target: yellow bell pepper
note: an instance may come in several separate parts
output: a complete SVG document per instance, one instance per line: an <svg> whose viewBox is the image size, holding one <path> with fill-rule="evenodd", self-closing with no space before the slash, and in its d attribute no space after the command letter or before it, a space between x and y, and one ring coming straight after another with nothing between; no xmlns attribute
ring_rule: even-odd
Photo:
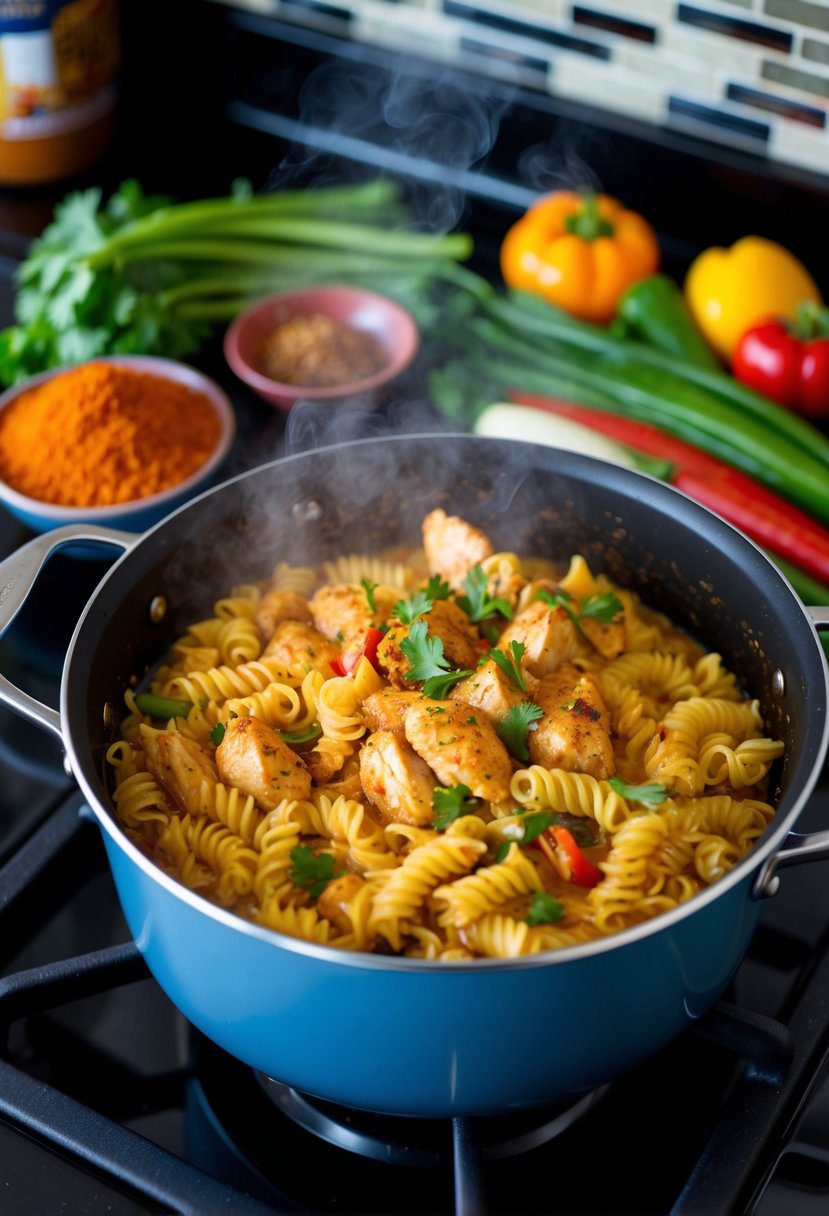
<svg viewBox="0 0 829 1216"><path fill-rule="evenodd" d="M691 313L702 334L723 360L729 363L738 341L747 330L758 322L774 317L794 319L796 305L805 301L822 302L819 290L811 275L796 257L778 243L758 236L745 236L729 248L713 247L704 251L692 262L684 281L684 294Z"/></svg>
<svg viewBox="0 0 829 1216"><path fill-rule="evenodd" d="M619 300L627 288L657 271L661 254L656 234L646 220L608 195L558 191L540 198L507 232L500 249L500 269L506 286L536 294L575 317L602 324L613 319Z"/></svg>

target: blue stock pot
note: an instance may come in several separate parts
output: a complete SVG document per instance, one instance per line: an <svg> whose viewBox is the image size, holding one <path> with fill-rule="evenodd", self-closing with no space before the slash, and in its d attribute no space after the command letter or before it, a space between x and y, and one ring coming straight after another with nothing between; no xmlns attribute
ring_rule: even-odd
<svg viewBox="0 0 829 1216"><path fill-rule="evenodd" d="M0 701L59 735L75 778L101 830L127 924L158 983L189 1021L225 1050L268 1076L321 1099L388 1114L431 1117L494 1114L564 1101L602 1085L659 1051L708 1010L728 986L748 947L764 905L788 865L829 855L829 831L800 836L793 829L821 773L827 749L827 667L818 631L829 626L829 607L806 608L764 553L732 527L676 490L648 476L556 449L475 436L439 434L384 437L319 448L269 463L209 490L141 536L72 525L33 539L0 565L0 633L11 623L52 551L80 542L122 550L86 605L65 657L59 712L43 705L0 675ZM674 911L601 941L527 958L443 963L341 951L292 939L243 921L166 876L124 836L113 814L105 754L123 711L123 691L233 584L267 577L279 560L301 565L391 545L419 545L422 517L439 505L487 530L497 548L566 562L574 551L684 627L735 671L786 748L772 792L778 812L753 850L723 879Z"/></svg>

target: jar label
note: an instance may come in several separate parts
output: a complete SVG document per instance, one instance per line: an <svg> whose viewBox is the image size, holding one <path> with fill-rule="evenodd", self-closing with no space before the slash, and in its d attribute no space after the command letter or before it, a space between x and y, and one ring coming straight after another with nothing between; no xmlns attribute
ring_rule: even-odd
<svg viewBox="0 0 829 1216"><path fill-rule="evenodd" d="M115 0L0 0L0 137L13 141L50 137L86 126L115 108L115 79L119 64L120 47Z"/></svg>

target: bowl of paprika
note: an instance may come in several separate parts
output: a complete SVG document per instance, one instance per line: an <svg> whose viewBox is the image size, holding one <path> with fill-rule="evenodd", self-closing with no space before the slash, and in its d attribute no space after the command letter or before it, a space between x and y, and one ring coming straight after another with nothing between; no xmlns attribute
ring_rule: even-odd
<svg viewBox="0 0 829 1216"><path fill-rule="evenodd" d="M92 523L142 533L215 481L235 437L235 416L228 397L215 382L187 364L152 356L105 356L73 366L55 368L17 384L0 395L0 504L33 532L44 532L65 524Z"/></svg>

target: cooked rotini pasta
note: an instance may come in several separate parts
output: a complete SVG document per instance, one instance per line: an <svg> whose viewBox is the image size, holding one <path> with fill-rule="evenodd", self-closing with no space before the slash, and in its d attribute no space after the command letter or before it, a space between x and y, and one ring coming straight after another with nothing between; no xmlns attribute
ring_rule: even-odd
<svg viewBox="0 0 829 1216"><path fill-rule="evenodd" d="M423 549L334 558L315 567L279 564L263 583L240 583L172 643L155 670L125 693L121 728L107 751L115 813L125 833L172 878L231 913L269 930L336 949L462 964L480 958L514 958L584 945L677 909L730 872L762 837L774 813L767 792L784 747L767 729L760 706L722 661L648 604L638 589L616 585L577 552L563 569L541 557L499 550L469 522L435 509L422 521Z"/></svg>

